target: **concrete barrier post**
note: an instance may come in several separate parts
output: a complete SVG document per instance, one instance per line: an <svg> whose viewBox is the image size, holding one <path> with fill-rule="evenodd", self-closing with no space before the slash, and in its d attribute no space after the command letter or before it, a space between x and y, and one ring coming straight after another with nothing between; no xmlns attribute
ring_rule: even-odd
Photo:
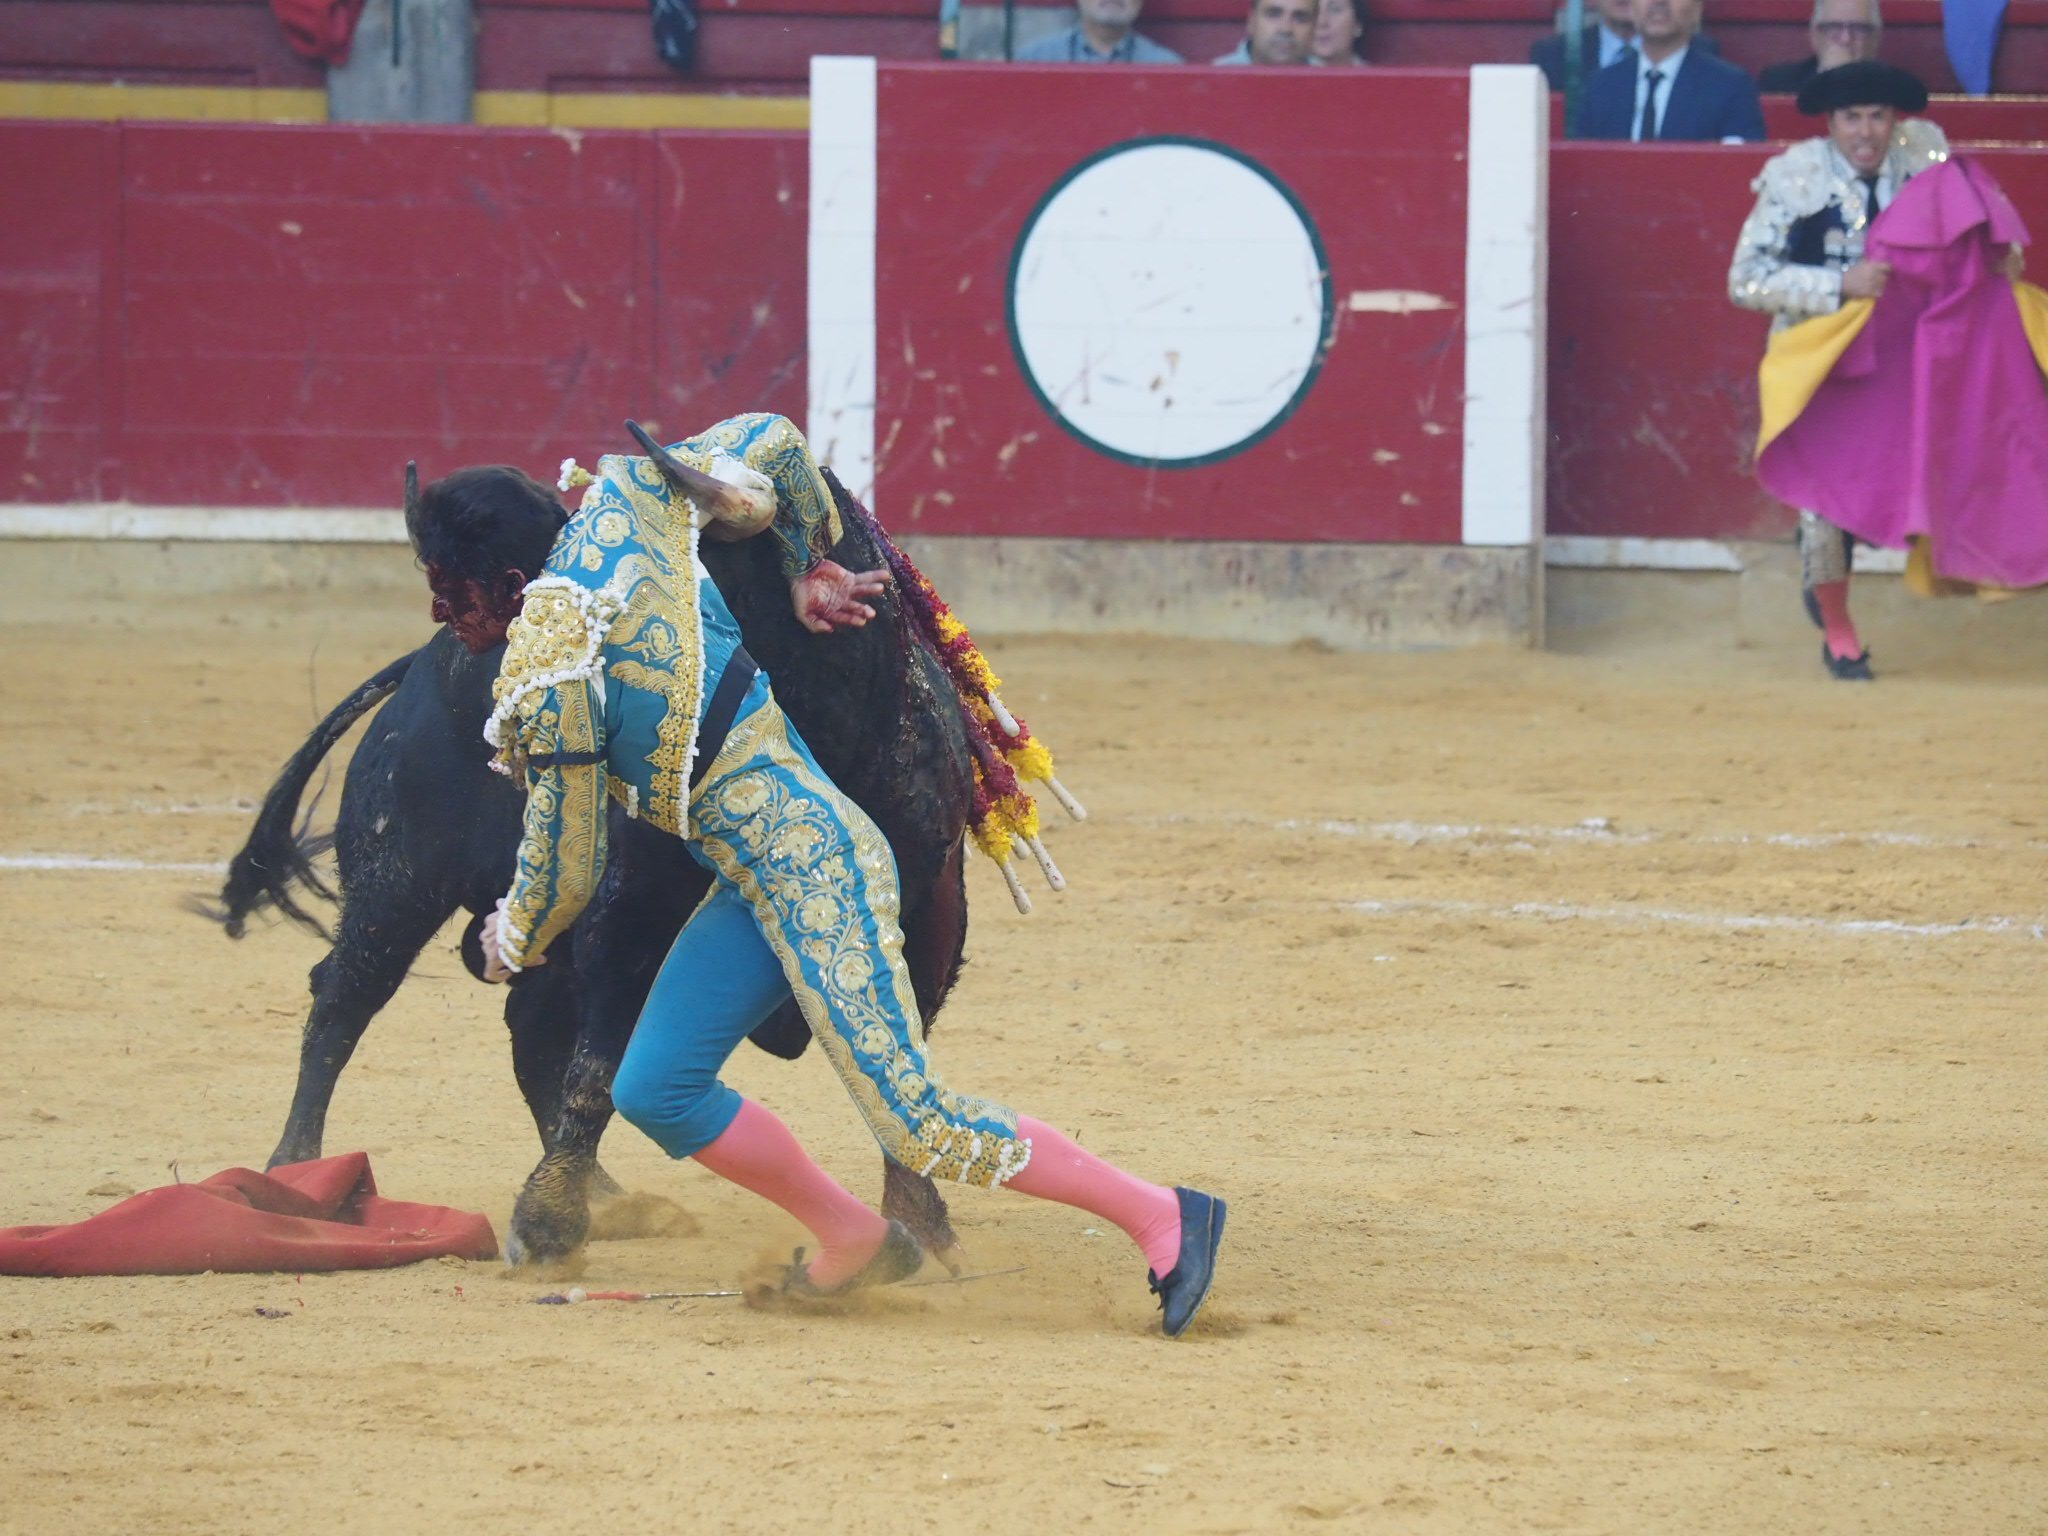
<svg viewBox="0 0 2048 1536"><path fill-rule="evenodd" d="M328 71L329 120L339 122L467 123L471 120L475 75L475 29L472 0L369 0L360 18L348 63Z"/></svg>

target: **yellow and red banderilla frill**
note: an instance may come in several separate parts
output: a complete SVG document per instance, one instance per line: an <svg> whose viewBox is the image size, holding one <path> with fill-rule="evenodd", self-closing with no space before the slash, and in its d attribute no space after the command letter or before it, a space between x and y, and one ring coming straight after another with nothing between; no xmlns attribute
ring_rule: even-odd
<svg viewBox="0 0 2048 1536"><path fill-rule="evenodd" d="M1041 782L1073 820L1085 820L1086 810L1056 778L1051 751L1033 735L1027 723L1006 709L997 690L1002 686L964 624L940 596L931 582L870 516L869 524L915 621L947 671L961 699L975 765L975 792L968 831L973 843L999 867L1018 911L1028 913L1032 906L1012 864L1017 851L1028 851L1055 892L1065 888L1064 878L1042 842L1038 806L1023 784Z"/></svg>

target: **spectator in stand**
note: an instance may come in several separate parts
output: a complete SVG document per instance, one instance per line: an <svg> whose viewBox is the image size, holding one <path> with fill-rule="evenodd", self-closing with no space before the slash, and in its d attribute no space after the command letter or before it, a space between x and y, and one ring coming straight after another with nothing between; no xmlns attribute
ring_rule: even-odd
<svg viewBox="0 0 2048 1536"><path fill-rule="evenodd" d="M1617 61L1622 54L1634 47L1634 24L1631 0L1595 0L1597 20L1583 27L1581 66L1586 78ZM1554 33L1541 39L1531 46L1528 60L1542 69L1552 91L1565 90L1566 38L1562 33Z"/></svg>
<svg viewBox="0 0 2048 1536"><path fill-rule="evenodd" d="M1817 73L1849 62L1877 59L1882 39L1882 22L1878 0L1816 0L1809 28L1814 53L1802 60L1769 66L1759 73L1759 87L1764 93L1797 94Z"/></svg>
<svg viewBox="0 0 2048 1536"><path fill-rule="evenodd" d="M1584 27L1581 36L1581 69L1587 80L1635 46L1635 29L1631 0L1594 0L1598 20ZM1566 87L1566 36L1556 32L1531 45L1529 61L1542 69L1551 90L1562 92ZM1719 56L1718 44L1703 31L1695 34L1691 47Z"/></svg>
<svg viewBox="0 0 2048 1536"><path fill-rule="evenodd" d="M1014 56L1017 61L1043 62L1177 64L1184 62L1183 57L1134 31L1144 0L1078 0L1076 24L1021 48Z"/></svg>
<svg viewBox="0 0 2048 1536"><path fill-rule="evenodd" d="M1365 0L1321 0L1312 36L1311 62L1318 65L1353 66L1367 63L1357 51L1365 23Z"/></svg>
<svg viewBox="0 0 2048 1536"><path fill-rule="evenodd" d="M1305 65L1309 60L1321 0L1252 0L1247 22L1247 35L1237 48L1213 61L1216 65Z"/></svg>
<svg viewBox="0 0 2048 1536"><path fill-rule="evenodd" d="M1702 0L1630 0L1637 37L1635 48L1591 77L1572 133L1575 138L1647 141L1762 141L1765 131L1757 88L1746 73L1693 43L1699 27Z"/></svg>

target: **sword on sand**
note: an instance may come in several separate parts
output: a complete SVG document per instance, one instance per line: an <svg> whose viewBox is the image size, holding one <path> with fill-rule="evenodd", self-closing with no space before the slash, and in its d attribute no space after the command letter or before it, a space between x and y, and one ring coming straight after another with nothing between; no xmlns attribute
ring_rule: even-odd
<svg viewBox="0 0 2048 1536"><path fill-rule="evenodd" d="M533 1298L533 1304L550 1305L567 1305L590 1301L620 1301L635 1302L660 1300L736 1298L747 1294L741 1289L725 1289L690 1292L649 1292L625 1290L593 1291L574 1286L568 1291ZM1024 1272L1027 1266L1019 1265L1003 1269L905 1282L889 1289L902 1289L956 1285Z"/></svg>

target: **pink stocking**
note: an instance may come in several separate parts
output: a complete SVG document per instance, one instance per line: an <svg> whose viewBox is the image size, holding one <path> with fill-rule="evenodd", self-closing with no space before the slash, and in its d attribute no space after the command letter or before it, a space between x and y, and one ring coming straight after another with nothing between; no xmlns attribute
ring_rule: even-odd
<svg viewBox="0 0 2048 1536"><path fill-rule="evenodd" d="M1178 1263L1181 1227L1178 1199L1172 1189L1142 1181L1102 1160L1043 1123L1022 1115L1018 1117L1019 1136L1030 1140L1033 1149L1027 1166L1006 1183L1008 1188L1082 1209L1120 1227L1138 1244L1155 1275L1164 1278Z"/></svg>
<svg viewBox="0 0 2048 1536"><path fill-rule="evenodd" d="M1815 584L1812 591L1821 613L1829 651L1838 658L1853 658L1862 654L1862 647L1848 610L1848 579Z"/></svg>
<svg viewBox="0 0 2048 1536"><path fill-rule="evenodd" d="M720 1136L693 1155L697 1161L716 1174L777 1204L812 1232L822 1250L806 1265L812 1282L825 1290L855 1275L875 1256L888 1232L888 1223L813 1162L784 1123L772 1112L754 1101L742 1099L739 1114Z"/></svg>

